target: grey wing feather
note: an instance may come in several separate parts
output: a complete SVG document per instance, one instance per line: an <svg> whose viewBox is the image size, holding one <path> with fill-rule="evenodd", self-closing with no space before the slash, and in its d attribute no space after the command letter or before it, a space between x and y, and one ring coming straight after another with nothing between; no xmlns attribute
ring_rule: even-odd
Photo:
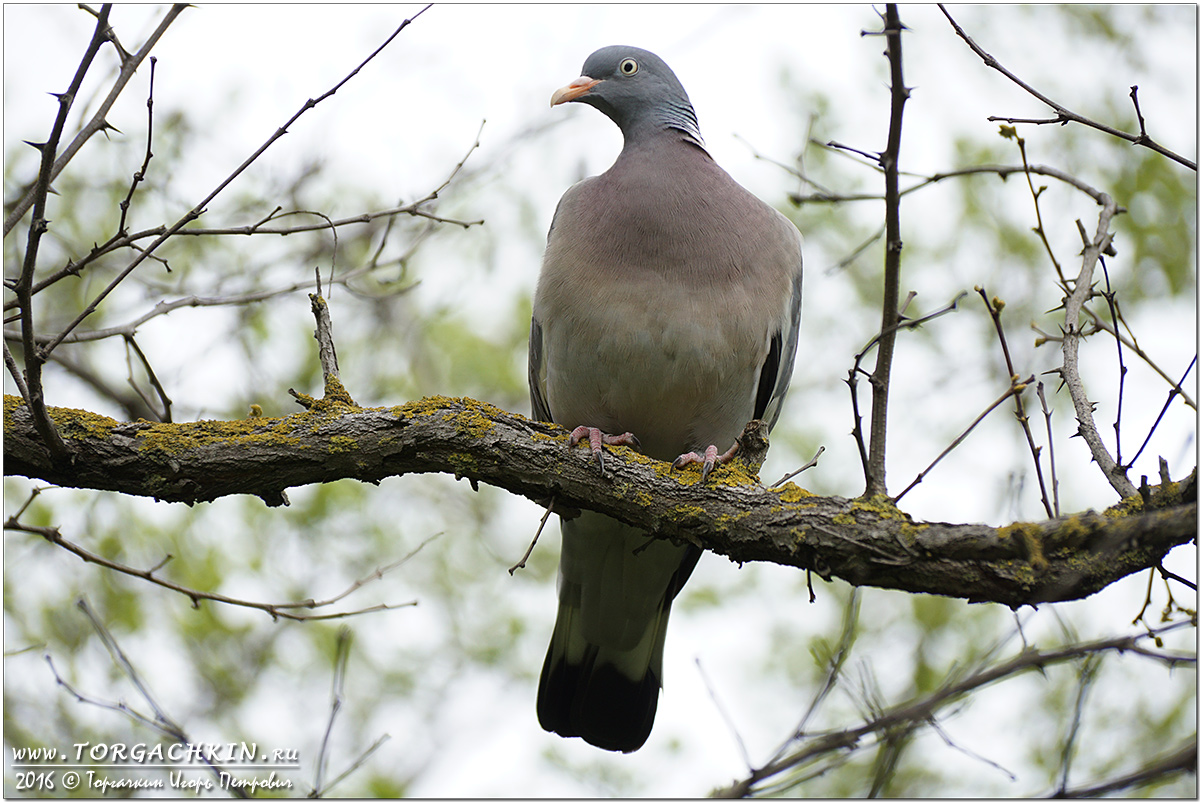
<svg viewBox="0 0 1200 802"><path fill-rule="evenodd" d="M546 422L553 422L553 418L546 400L546 374L542 351L542 327L535 317L531 322L528 355L528 380L530 392L532 415L534 419Z"/></svg>
<svg viewBox="0 0 1200 802"><path fill-rule="evenodd" d="M771 429L778 420L793 372L801 311L802 283L802 265L797 263L788 310L779 330L773 334L769 353L760 375L759 388L755 406L755 417L765 421Z"/></svg>

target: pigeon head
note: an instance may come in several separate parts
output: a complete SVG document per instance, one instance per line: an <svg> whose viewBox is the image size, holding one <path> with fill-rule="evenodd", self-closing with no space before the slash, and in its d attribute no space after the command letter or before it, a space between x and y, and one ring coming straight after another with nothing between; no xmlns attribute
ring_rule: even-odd
<svg viewBox="0 0 1200 802"><path fill-rule="evenodd" d="M666 131L677 131L698 146L704 147L695 112L684 88L668 65L653 52L630 46L609 46L596 51L585 60L581 76L553 93L550 106L571 102L583 103L597 108L616 123L623 133L627 144Z"/></svg>

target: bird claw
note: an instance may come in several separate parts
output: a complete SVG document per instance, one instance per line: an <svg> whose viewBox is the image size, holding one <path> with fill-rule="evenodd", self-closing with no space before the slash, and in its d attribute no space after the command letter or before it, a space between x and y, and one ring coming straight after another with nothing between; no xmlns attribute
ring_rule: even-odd
<svg viewBox="0 0 1200 802"><path fill-rule="evenodd" d="M619 435L613 435L607 434L595 427L579 426L572 431L569 438L569 447L573 448L582 441L587 440L593 457L599 465L601 472L604 473L603 445L624 445L640 449L640 442L633 433L626 432Z"/></svg>
<svg viewBox="0 0 1200 802"><path fill-rule="evenodd" d="M739 445L736 441L724 454L718 454L716 445L709 445L702 456L693 451L681 455L672 462L672 469L680 469L690 464L702 464L701 482L705 481L717 464L723 465L729 462L739 450Z"/></svg>

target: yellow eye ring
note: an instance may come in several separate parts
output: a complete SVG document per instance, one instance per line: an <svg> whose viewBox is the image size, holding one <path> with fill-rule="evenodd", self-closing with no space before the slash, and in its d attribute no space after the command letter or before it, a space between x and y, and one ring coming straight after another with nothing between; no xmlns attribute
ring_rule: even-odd
<svg viewBox="0 0 1200 802"><path fill-rule="evenodd" d="M619 66L619 72L623 75L630 76L636 74L639 68L638 62L632 58L627 58L622 60Z"/></svg>

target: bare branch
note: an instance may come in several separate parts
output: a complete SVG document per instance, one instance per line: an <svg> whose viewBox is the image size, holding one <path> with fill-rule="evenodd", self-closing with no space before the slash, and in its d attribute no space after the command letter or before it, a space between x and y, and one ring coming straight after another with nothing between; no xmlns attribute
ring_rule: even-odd
<svg viewBox="0 0 1200 802"><path fill-rule="evenodd" d="M1136 494L1137 490L1125 474L1125 469L1117 465L1105 446L1095 426L1092 403L1089 401L1079 373L1078 358L1079 342L1082 336L1080 313L1084 305L1091 296L1093 272L1100 255L1109 249L1113 237L1108 227L1117 212L1117 206L1109 196L1105 195L1094 238L1088 241L1086 236L1080 271L1065 302L1065 317L1063 339L1063 364L1061 373L1075 407L1079 431L1104 475L1122 498L1127 498Z"/></svg>
<svg viewBox="0 0 1200 802"><path fill-rule="evenodd" d="M1048 517L1054 517L1055 512L1049 500L1040 459L1040 448L1035 444L1022 398L1023 386L1017 391L1018 374L1014 365L1004 332L1001 317L1005 304L1001 298L989 298L985 290L976 286L977 291L982 297L996 329L1010 380L1014 386L1014 402L1017 419L1021 426L1034 463L1043 505ZM1032 383L1033 376L1025 384Z"/></svg>
<svg viewBox="0 0 1200 802"><path fill-rule="evenodd" d="M1076 122L1138 145L1147 147L1193 170L1197 168L1196 163L1177 154L1163 147L1146 135L1139 108L1138 114L1142 129L1140 134L1136 135L1119 130L1077 114L1044 95L1011 72L973 41L953 19L943 5L938 5L953 27L955 31L983 61L985 65L996 70L1030 94L1053 109L1057 114L1056 118L1042 120L1032 119L989 117L990 121L1021 122L1040 124L1064 124L1068 122ZM1136 87L1132 93L1136 107Z"/></svg>
<svg viewBox="0 0 1200 802"><path fill-rule="evenodd" d="M1051 422L1052 413L1048 406L1045 395L1043 382L1039 380L1037 384L1037 392L1046 425L1050 467L1053 508L1052 516L1057 517L1061 514L1058 491L1059 484L1057 477L1053 433Z"/></svg>
<svg viewBox="0 0 1200 802"><path fill-rule="evenodd" d="M1164 780L1176 774L1196 772L1197 754L1197 743L1195 736L1175 751L1160 756L1137 770L1105 782L1083 787L1069 788L1060 788L1051 798L1093 798L1104 797L1120 791L1141 786L1151 782Z"/></svg>
<svg viewBox="0 0 1200 802"><path fill-rule="evenodd" d="M49 654L44 657L58 685L62 687L78 701L124 714L135 722L143 725L185 746L190 746L191 742L184 729L170 717L154 698L147 683L143 679L131 660L126 656L114 637L104 624L93 612L85 599L80 598L76 605L88 619L115 663L130 680L138 692L154 712L151 717L135 709L122 700L115 702L92 698L81 694L59 674ZM203 750L197 750L197 757L219 778L221 771ZM246 798L246 792L235 784L229 787L230 792L240 798Z"/></svg>
<svg viewBox="0 0 1200 802"><path fill-rule="evenodd" d="M104 5L98 15L96 26L86 51L66 92L56 95L59 108L47 140L39 144L30 143L39 150L41 157L37 179L26 196L33 211L20 273L12 288L15 296L15 303L21 312L21 335L25 364L24 381L26 389L25 395L39 431L56 461L70 460L65 445L46 413L41 369L48 355L35 345L35 325L33 313L33 281L41 239L50 226L45 217L46 203L51 183L55 157L66 121L86 74L100 49L110 34L108 18L112 5Z"/></svg>
<svg viewBox="0 0 1200 802"><path fill-rule="evenodd" d="M116 232L120 235L126 231L126 222L129 209L134 195L138 186L145 178L152 157L153 121L153 93L157 59L153 55L150 59L150 67L149 90L147 102L147 123L146 150L144 160L141 166L134 174L126 197L120 202L119 206L121 213Z"/></svg>
<svg viewBox="0 0 1200 802"><path fill-rule="evenodd" d="M963 432L952 441L925 469L921 470L908 486L893 499L898 503L908 492L921 483L927 474L949 453L964 441L978 424L982 422L988 415L1010 397L1019 398L1020 394L1032 380L1032 376L1028 379L1023 381L1014 376L1008 389L972 421Z"/></svg>
<svg viewBox="0 0 1200 802"><path fill-rule="evenodd" d="M129 373L128 382L148 408L154 412L160 421L171 422L171 408L173 403L160 382L150 363L148 358L137 343L135 338L131 333L124 337L127 348L127 362L130 350L136 354L151 384L157 392L162 406L162 411L158 412L135 382L132 363L129 361Z"/></svg>
<svg viewBox="0 0 1200 802"><path fill-rule="evenodd" d="M43 349L46 353L53 351L80 323L94 312L102 301L135 269L164 242L204 213L208 204L266 151L271 145L288 132L289 127L305 113L335 93L373 59L413 21L430 7L426 6L411 18L405 19L397 29L370 55L332 88L317 98L307 100L295 114L279 128L253 153L199 203L186 213L174 224L160 235L110 282L104 289L99 292L77 317L65 326Z"/></svg>
<svg viewBox="0 0 1200 802"><path fill-rule="evenodd" d="M902 247L899 210L899 160L904 106L910 92L904 83L901 39L903 27L895 4L888 4L885 13L885 30L891 79L891 101L888 144L879 161L884 169L886 205L885 214L886 238L884 277L884 291L879 351L871 380L873 393L870 427L870 448L868 456L865 497L887 496L886 467L887 412L890 386L890 374L895 344L895 330L900 318L897 311L900 291L900 252Z"/></svg>
<svg viewBox="0 0 1200 802"><path fill-rule="evenodd" d="M64 150L46 173L48 182L53 182L80 149L93 135L110 127L106 120L107 114L137 69L161 37L182 11L188 8L189 4L176 4L167 11L162 21L136 54L122 58L121 70L112 88L91 119ZM35 202L36 186L19 200L5 220L3 232L5 237ZM101 11L106 36L116 44L115 38L107 24L107 5ZM90 62L90 57L85 54L85 62ZM86 70L86 65L81 63L81 69Z"/></svg>
<svg viewBox="0 0 1200 802"><path fill-rule="evenodd" d="M1196 402L1182 387L1183 378L1177 382L1170 377L1137 343L1136 339L1126 336L1111 326L1085 305L1082 311L1088 315L1095 326L1119 339L1125 346L1129 348L1155 372L1170 384L1173 393L1177 394L1183 399L1184 403L1193 409L1197 409ZM1192 365L1185 371L1184 378L1195 363L1195 357L1193 357Z"/></svg>
<svg viewBox="0 0 1200 802"><path fill-rule="evenodd" d="M254 602L186 587L154 575L173 556L169 554L157 565L147 570L133 568L100 556L64 538L57 527L42 527L23 524L14 515L3 525L6 530L34 534L90 563L150 582L188 597L195 608L203 600L261 610L267 613L274 619L282 618L299 621L339 619L384 610L416 606L416 601L395 605L382 604L347 612L318 615L308 615L291 612L296 609L315 609L332 605L344 598L367 582L379 578L388 571L402 564L426 544L422 543L414 553L391 565L377 570L365 579L357 581L349 588L336 596L321 601L309 600L297 602L272 603Z"/></svg>
<svg viewBox="0 0 1200 802"><path fill-rule="evenodd" d="M713 796L728 798L745 797L757 792L764 781L788 771L808 764L821 757L856 749L864 738L872 738L877 745L893 728L920 725L932 721L937 710L966 696L972 691L1031 670L1111 652L1142 654L1141 641L1186 626L1194 626L1190 620L1165 627L1155 632L1075 644L1056 650L1044 652L1031 648L1002 663L981 668L959 681L947 684L938 690L919 699L882 711L859 727L812 736L804 745L787 755L773 759L737 783L714 792ZM1175 661L1195 664L1195 657L1168 655ZM1191 745L1193 763L1195 746ZM1158 658L1161 653L1150 653Z"/></svg>
<svg viewBox="0 0 1200 802"><path fill-rule="evenodd" d="M1055 178L1073 186L1101 203L1102 192L1088 185L1076 177L1057 168L1045 165L1031 164L1022 166L1010 165L978 165L946 171L927 176L921 176L919 181L901 190L901 197L948 179L987 174L994 174L1003 179L1015 173L1033 173ZM789 195L789 199L796 205L807 203L836 203L867 200L886 200L883 194L860 193L845 195L827 192L806 195L796 194Z"/></svg>

